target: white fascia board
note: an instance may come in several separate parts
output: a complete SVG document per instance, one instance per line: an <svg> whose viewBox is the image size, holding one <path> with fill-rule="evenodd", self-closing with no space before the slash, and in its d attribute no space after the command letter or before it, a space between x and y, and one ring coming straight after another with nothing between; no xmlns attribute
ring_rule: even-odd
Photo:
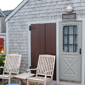
<svg viewBox="0 0 85 85"><path fill-rule="evenodd" d="M7 22L18 10L24 5L25 5L28 0L23 0L14 10L13 12L6 17L5 22Z"/></svg>
<svg viewBox="0 0 85 85"><path fill-rule="evenodd" d="M0 11L5 18L6 16L0 8Z"/></svg>

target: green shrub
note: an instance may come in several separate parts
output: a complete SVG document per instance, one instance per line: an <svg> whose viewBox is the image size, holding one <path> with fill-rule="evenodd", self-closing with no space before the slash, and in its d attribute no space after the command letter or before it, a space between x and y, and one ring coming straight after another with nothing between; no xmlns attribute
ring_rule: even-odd
<svg viewBox="0 0 85 85"><path fill-rule="evenodd" d="M4 54L0 54L0 67L3 66L4 66L4 62L3 62L5 59L5 55ZM2 70L1 68L0 71Z"/></svg>

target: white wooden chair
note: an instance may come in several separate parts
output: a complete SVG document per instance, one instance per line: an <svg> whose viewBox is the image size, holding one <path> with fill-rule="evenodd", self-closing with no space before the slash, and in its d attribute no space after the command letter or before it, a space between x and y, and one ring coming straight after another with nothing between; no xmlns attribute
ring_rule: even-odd
<svg viewBox="0 0 85 85"><path fill-rule="evenodd" d="M19 74L19 70L21 61L21 55L17 54L7 54L6 57L4 67L0 67L1 68L3 68L3 73L4 74L0 75L0 79L2 79L2 84L4 84L4 79L8 79L8 83L10 84L11 80L11 78L15 77L14 76Z"/></svg>
<svg viewBox="0 0 85 85"><path fill-rule="evenodd" d="M29 74L30 76L30 71L35 70L36 70L36 76L35 77L31 77L29 76L27 79L27 85L30 85L29 83L31 82L29 81L40 83L44 83L44 85L46 85L46 82L51 81L51 85L53 85L53 78L54 68L55 60L55 56L53 55L39 55L39 57L38 64L36 69L29 69L28 72L28 76ZM43 76L43 77L42 78L42 76Z"/></svg>

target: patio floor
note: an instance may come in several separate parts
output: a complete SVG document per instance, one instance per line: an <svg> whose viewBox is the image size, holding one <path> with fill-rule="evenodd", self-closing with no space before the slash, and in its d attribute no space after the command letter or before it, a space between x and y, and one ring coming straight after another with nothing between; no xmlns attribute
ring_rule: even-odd
<svg viewBox="0 0 85 85"><path fill-rule="evenodd" d="M11 83L16 83L16 79L12 79ZM31 85L35 85L35 83L33 82L31 82ZM2 81L0 79L0 85L2 85ZM48 84L47 84L45 85L50 85ZM43 85L42 83L41 85ZM25 82L25 81L24 80L24 82Z"/></svg>
<svg viewBox="0 0 85 85"><path fill-rule="evenodd" d="M68 82L64 84L52 84L55 85L82 85L79 83L68 83ZM11 82L12 83L16 83L16 79L12 79ZM33 83L32 81L30 85L35 85L34 81ZM0 79L0 85L2 85L2 81ZM50 82L45 85L51 85ZM24 81L25 83L27 82L25 81ZM24 84L19 84L22 85ZM42 85L44 84L39 84Z"/></svg>

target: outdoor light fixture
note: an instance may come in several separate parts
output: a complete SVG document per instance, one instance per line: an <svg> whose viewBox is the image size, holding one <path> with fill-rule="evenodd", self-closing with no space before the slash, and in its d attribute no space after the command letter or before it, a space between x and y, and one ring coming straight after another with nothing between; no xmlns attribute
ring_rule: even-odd
<svg viewBox="0 0 85 85"><path fill-rule="evenodd" d="M73 11L73 10L72 6L68 5L66 8L66 11L69 13Z"/></svg>

